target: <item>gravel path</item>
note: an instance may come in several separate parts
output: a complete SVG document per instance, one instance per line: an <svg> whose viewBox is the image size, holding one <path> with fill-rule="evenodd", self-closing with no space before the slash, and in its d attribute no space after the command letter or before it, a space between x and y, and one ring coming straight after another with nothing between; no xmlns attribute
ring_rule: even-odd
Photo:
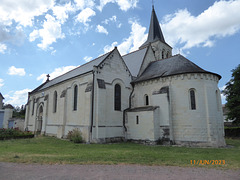
<svg viewBox="0 0 240 180"><path fill-rule="evenodd" d="M53 179L62 180L74 179L87 180L147 180L157 180L161 179L166 180L184 179L185 180L201 179L205 180L208 179L215 180L213 179L222 180L240 180L240 170L223 170L200 168L188 168L168 166L150 166L128 165L50 165L30 164L26 164L6 163L0 162L0 180L55 180Z"/></svg>

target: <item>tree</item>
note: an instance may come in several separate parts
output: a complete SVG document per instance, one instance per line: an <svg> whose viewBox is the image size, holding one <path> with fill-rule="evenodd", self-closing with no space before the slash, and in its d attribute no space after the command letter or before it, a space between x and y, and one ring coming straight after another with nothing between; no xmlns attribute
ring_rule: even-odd
<svg viewBox="0 0 240 180"><path fill-rule="evenodd" d="M13 117L17 118L21 118L24 119L25 117L26 106L22 105L21 108L18 106L14 107L13 113Z"/></svg>
<svg viewBox="0 0 240 180"><path fill-rule="evenodd" d="M239 124L240 124L240 63L236 68L231 71L232 73L232 77L228 83L227 81L226 87L223 91L223 94L226 95L226 100L227 102L225 106L229 111L227 114L227 118L229 119L236 120L232 123Z"/></svg>

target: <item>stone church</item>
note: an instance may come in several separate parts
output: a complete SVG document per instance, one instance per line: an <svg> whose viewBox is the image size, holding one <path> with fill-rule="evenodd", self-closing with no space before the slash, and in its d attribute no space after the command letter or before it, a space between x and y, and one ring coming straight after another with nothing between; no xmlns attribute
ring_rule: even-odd
<svg viewBox="0 0 240 180"><path fill-rule="evenodd" d="M218 81L221 79L221 75L204 70L186 58L179 54L173 56L171 47L166 43L153 6L151 17L148 38L146 42L140 46L138 50L122 56L116 47L111 51L52 80L47 79L47 81L29 93L25 122L25 129L38 133L56 136L59 138L65 138L69 131L77 128L81 131L86 142L110 142L118 140L153 141L151 142L160 141L172 144L221 147L225 145L223 119Z"/></svg>

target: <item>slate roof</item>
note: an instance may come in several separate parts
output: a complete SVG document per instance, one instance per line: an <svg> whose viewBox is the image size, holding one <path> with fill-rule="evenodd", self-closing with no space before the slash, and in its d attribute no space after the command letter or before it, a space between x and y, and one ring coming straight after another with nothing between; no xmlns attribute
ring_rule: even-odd
<svg viewBox="0 0 240 180"><path fill-rule="evenodd" d="M141 67L142 62L146 54L148 48L146 46L146 48L139 50L133 52L125 55L123 56L122 57L125 63L130 71L132 75L132 76L137 77L138 74Z"/></svg>
<svg viewBox="0 0 240 180"><path fill-rule="evenodd" d="M3 100L5 98L3 96L0 92L0 96L2 97Z"/></svg>
<svg viewBox="0 0 240 180"><path fill-rule="evenodd" d="M47 81L42 84L36 88L31 92L29 93L31 94L35 92L40 91L49 87L75 77L92 71L93 70L93 66L98 66L112 51L109 52L93 60L74 69L68 72L49 81ZM139 71L143 60L147 51L147 47L142 49L141 49L125 55L123 56L122 57L124 61L132 75L133 76L137 77Z"/></svg>
<svg viewBox="0 0 240 180"><path fill-rule="evenodd" d="M53 79L42 84L31 92L30 94L45 89L54 85L70 79L75 77L92 71L93 70L93 66L96 66L100 64L112 51L109 52L93 60L78 67L68 72Z"/></svg>
<svg viewBox="0 0 240 180"><path fill-rule="evenodd" d="M127 110L127 112L136 112L149 111L153 111L158 108L160 107L158 106L144 106L142 107L138 107L132 108Z"/></svg>
<svg viewBox="0 0 240 180"><path fill-rule="evenodd" d="M207 71L206 71L195 64L181 55L179 54L169 58L152 62L149 65L141 75L132 82L139 82L156 78L160 77L164 77L181 74L190 73L208 73L216 75L221 79L221 76L217 74Z"/></svg>
<svg viewBox="0 0 240 180"><path fill-rule="evenodd" d="M158 19L155 12L154 7L152 7L152 11L150 24L149 29L148 37L147 41L143 44L141 45L139 49L143 48L148 45L148 44L156 41L159 40L164 43L168 45L169 46L165 41L162 31L160 27Z"/></svg>

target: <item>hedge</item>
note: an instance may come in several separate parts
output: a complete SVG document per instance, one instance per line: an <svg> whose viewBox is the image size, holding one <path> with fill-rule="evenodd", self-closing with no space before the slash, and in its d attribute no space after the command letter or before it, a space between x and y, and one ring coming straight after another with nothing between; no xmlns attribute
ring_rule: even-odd
<svg viewBox="0 0 240 180"><path fill-rule="evenodd" d="M225 130L225 137L240 137L240 127L226 127L224 128Z"/></svg>
<svg viewBox="0 0 240 180"><path fill-rule="evenodd" d="M13 129L14 128L7 128L9 129L2 128L4 129L0 129L0 140L15 139L29 138L33 138L34 136L35 135L31 133L33 132L27 131L21 131L17 128Z"/></svg>

